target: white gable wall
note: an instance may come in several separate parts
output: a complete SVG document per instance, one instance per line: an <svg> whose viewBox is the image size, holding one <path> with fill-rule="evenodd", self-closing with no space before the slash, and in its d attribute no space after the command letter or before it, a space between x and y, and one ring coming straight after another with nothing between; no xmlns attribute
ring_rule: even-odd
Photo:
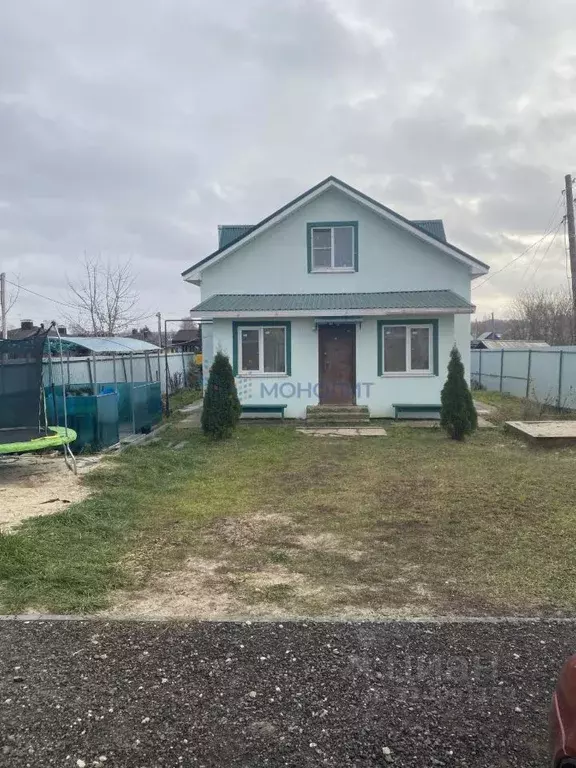
<svg viewBox="0 0 576 768"><path fill-rule="evenodd" d="M470 299L470 272L467 266L381 217L337 190L330 189L280 223L272 227L220 261L206 268L202 274L201 297L203 301L214 294L317 293L381 292L385 291L450 289L466 299ZM307 222L358 221L359 259L359 271L354 273L308 273L307 254Z"/></svg>

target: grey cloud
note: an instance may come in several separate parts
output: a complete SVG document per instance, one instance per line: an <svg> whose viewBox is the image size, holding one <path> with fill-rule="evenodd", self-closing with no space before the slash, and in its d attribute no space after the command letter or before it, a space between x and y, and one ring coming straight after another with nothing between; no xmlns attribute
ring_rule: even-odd
<svg viewBox="0 0 576 768"><path fill-rule="evenodd" d="M182 283L179 272L215 248L217 223L256 221L328 174L338 175L408 216L443 216L450 238L499 268L525 247L513 235L538 237L545 228L576 149L576 110L572 101L576 62L565 30L576 23L576 6L564 0L413 0L258 0L201 2L197 0L126 0L122 3L71 4L66 0L30 0L23 4L5 4L0 11L0 244L3 268L20 274L28 287L63 298L65 272L73 275L83 251L134 259L143 306L181 315L196 301L196 291ZM499 310L514 293L521 277L564 284L561 237L537 268L511 267L477 292L480 311ZM47 313L51 305L22 296L16 315Z"/></svg>

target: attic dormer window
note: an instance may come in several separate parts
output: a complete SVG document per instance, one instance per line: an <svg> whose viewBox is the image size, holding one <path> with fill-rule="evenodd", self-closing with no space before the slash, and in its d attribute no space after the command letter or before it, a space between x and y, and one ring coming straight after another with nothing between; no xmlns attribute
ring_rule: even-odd
<svg viewBox="0 0 576 768"><path fill-rule="evenodd" d="M349 272L357 270L357 222L334 222L334 223L308 224L308 236L309 272Z"/></svg>

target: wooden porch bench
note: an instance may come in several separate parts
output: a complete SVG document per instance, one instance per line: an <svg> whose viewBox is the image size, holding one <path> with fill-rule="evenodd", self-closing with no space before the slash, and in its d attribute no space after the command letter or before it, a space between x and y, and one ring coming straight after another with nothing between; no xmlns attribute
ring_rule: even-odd
<svg viewBox="0 0 576 768"><path fill-rule="evenodd" d="M284 420L284 412L287 407L287 404L263 404L259 405L255 404L246 405L242 404L241 408L242 410L242 414L259 413L267 413L265 414L279 413Z"/></svg>
<svg viewBox="0 0 576 768"><path fill-rule="evenodd" d="M402 413L435 413L439 419L441 407L441 404L393 404L393 408L395 409L395 419L399 419Z"/></svg>

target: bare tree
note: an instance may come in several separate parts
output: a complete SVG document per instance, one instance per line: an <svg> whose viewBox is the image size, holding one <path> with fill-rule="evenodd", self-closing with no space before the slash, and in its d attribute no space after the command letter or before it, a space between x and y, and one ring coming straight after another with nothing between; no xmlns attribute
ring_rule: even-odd
<svg viewBox="0 0 576 768"><path fill-rule="evenodd" d="M513 338L525 340L545 341L552 345L572 344L574 339L574 325L571 295L567 292L539 289L529 291L525 291L517 297L511 309L510 330Z"/></svg>
<svg viewBox="0 0 576 768"><path fill-rule="evenodd" d="M77 281L68 280L69 295L68 303L74 307L74 312L65 317L75 332L87 335L113 335L124 332L131 328L146 316L137 311L139 297L135 289L135 281L130 260L116 265L105 262L99 257L90 257L85 255L82 264L82 277Z"/></svg>

